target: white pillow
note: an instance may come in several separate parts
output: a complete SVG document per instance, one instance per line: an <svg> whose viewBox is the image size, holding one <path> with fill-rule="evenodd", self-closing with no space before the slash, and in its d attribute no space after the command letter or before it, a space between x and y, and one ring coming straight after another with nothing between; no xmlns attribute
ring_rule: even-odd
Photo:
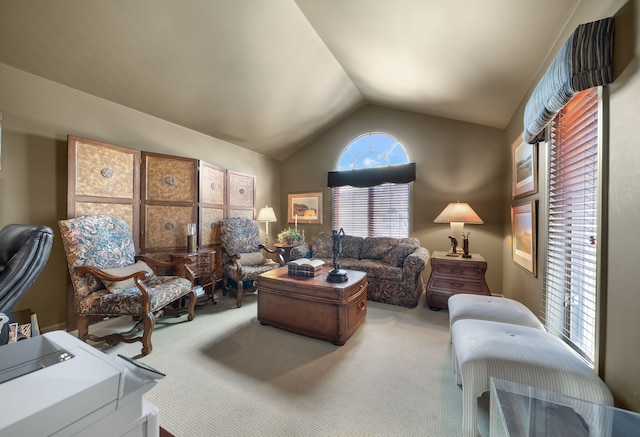
<svg viewBox="0 0 640 437"><path fill-rule="evenodd" d="M241 264L246 265L262 265L267 261L262 253L263 252L253 252L251 253L241 253L239 260Z"/></svg>
<svg viewBox="0 0 640 437"><path fill-rule="evenodd" d="M152 269L143 261L137 261L135 264L119 268L103 269L103 271L115 276L126 276L141 271L145 271L149 272L149 279L156 276ZM122 281L110 281L104 280L102 281L107 289L112 292L115 292L136 286L133 277Z"/></svg>

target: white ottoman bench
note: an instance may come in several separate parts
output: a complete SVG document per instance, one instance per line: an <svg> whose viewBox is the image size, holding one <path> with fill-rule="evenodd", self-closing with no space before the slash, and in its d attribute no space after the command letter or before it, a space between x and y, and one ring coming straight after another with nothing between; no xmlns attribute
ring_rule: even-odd
<svg viewBox="0 0 640 437"><path fill-rule="evenodd" d="M502 297L478 295L466 294L457 294L450 297L448 302L450 329L456 321L465 319L486 320L531 327L537 329L545 330L544 326L536 316L523 304L515 300ZM457 377L457 384L461 384L455 352L455 346L452 347L452 359L454 371Z"/></svg>
<svg viewBox="0 0 640 437"><path fill-rule="evenodd" d="M613 397L607 386L580 357L561 340L543 330L517 325L482 320L462 319L453 324L451 333L462 384L463 396L463 436L476 437L477 398L490 389L490 376L535 387L592 402L608 405L613 405Z"/></svg>
<svg viewBox="0 0 640 437"><path fill-rule="evenodd" d="M538 329L545 329L543 325L537 317L523 304L515 300L502 297L467 294L457 294L450 297L448 303L450 327L458 320L467 319L471 319L486 320L532 327Z"/></svg>

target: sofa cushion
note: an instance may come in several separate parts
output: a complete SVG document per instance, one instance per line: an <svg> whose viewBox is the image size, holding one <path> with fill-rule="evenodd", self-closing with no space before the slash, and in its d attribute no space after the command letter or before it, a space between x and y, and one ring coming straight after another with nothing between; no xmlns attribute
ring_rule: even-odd
<svg viewBox="0 0 640 437"><path fill-rule="evenodd" d="M342 238L341 242L342 250L340 257L360 259L361 257L361 249L364 238L360 237L346 235Z"/></svg>
<svg viewBox="0 0 640 437"><path fill-rule="evenodd" d="M324 232L320 232L312 241L312 252L314 258L332 258L332 239L331 234Z"/></svg>
<svg viewBox="0 0 640 437"><path fill-rule="evenodd" d="M397 246L399 242L398 239L387 237L366 237L363 242L360 258L363 259L367 259L382 260L387 253Z"/></svg>
<svg viewBox="0 0 640 437"><path fill-rule="evenodd" d="M412 245L404 244L399 244L394 248L386 254L382 260L383 262L395 267L399 267L402 266L406 257L415 251L416 247Z"/></svg>
<svg viewBox="0 0 640 437"><path fill-rule="evenodd" d="M343 269L362 271L366 272L369 278L376 278L393 281L398 283L402 281L402 268L390 266L390 265L377 261L365 259L359 260L351 258L337 260Z"/></svg>

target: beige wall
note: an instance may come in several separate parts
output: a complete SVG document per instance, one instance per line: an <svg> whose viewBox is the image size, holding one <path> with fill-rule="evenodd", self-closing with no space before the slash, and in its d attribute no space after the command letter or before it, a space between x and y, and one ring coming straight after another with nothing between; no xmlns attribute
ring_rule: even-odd
<svg viewBox="0 0 640 437"><path fill-rule="evenodd" d="M55 232L52 254L42 274L19 303L15 310L29 308L37 314L42 330L64 329L66 317L66 294L67 268L56 220L66 218L67 134L76 135L135 149L201 159L222 167L256 176L256 206L278 203L280 163L253 152L118 105L114 104L0 64L0 110L3 114L0 184L0 226L13 223L43 224L51 227Z"/></svg>
<svg viewBox="0 0 640 437"><path fill-rule="evenodd" d="M640 77L638 57L640 53L640 34L637 27L640 22L640 1L631 0L621 9L595 16L587 14L590 10L581 6L568 28L571 32L578 24L613 15L615 19L614 71L615 81L609 88L610 98L608 189L609 197L608 214L608 242L601 235L600 242L606 244L608 263L605 259L606 298L602 306L603 328L600 373L614 395L615 401L618 406L640 412L640 316L640 299L635 248L640 246L640 235L638 228L640 213L640 124L638 118L640 111ZM538 277L534 278L513 266L506 254L510 253L507 222L505 222L503 281L507 295L524 302L537 313L541 312L544 256L543 249L538 254L538 261L541 268ZM543 191L536 197L540 199L539 246L543 244L546 231L544 217L546 212L544 187L547 181L546 164L547 148L543 145L540 149L540 185ZM511 141L522 131L522 114L524 102L509 125L506 134L507 143Z"/></svg>
<svg viewBox="0 0 640 437"><path fill-rule="evenodd" d="M417 178L413 185L412 235L431 251L448 250L450 229L447 225L434 224L433 220L449 202L468 202L484 221L485 225L468 225L465 229L471 231L470 250L482 254L488 261L487 281L492 292L502 293L502 260L503 216L501 212L505 207L505 169L508 165L509 154L504 147L504 132L498 129L441 118L369 105L360 109L283 162L281 207L280 216L286 217L287 193L311 191L324 191L324 225L300 225L308 237L331 229L331 190L327 189L327 172L335 169L336 162L343 148L353 139L363 133L375 130L390 133L402 143L417 167ZM429 268L423 276L427 281Z"/></svg>

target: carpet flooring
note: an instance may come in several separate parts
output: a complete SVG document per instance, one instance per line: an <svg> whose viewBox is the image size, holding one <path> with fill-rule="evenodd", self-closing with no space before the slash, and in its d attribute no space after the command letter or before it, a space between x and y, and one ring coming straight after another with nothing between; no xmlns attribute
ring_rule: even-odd
<svg viewBox="0 0 640 437"><path fill-rule="evenodd" d="M136 358L167 374L144 396L160 408L160 424L166 431L176 436L367 436L457 436L461 434L462 391L456 384L452 368L447 311L434 312L425 307L423 295L417 308L409 309L369 301L366 320L357 332L342 346L262 325L257 320L257 295L244 295L243 307L235 308L235 298L221 297L216 305L208 304L198 307L194 321L186 323L186 317L159 319L152 337L153 352L145 357L140 356L140 343L122 344L111 348L95 345L109 355L121 354ZM99 329L106 331L117 327L117 320L104 322Z"/></svg>

